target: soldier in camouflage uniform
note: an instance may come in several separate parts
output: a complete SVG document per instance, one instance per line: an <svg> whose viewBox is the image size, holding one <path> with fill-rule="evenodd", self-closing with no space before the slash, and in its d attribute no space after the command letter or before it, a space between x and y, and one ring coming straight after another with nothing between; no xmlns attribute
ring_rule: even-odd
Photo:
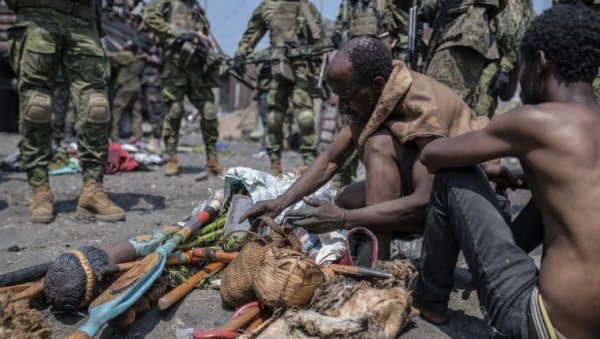
<svg viewBox="0 0 600 339"><path fill-rule="evenodd" d="M194 0L154 0L145 7L143 19L145 24L157 37L168 55L165 61L163 76L163 88L162 93L169 110L165 120L162 133L169 158L165 167L165 175L170 176L178 174L177 146L179 139L179 131L184 113L183 100L186 95L192 104L200 111L201 117L200 125L207 153L207 168L211 173L219 175L225 170L218 161L216 146L218 138L218 129L217 110L215 104L215 99L212 88L218 86L218 65L209 63L205 60L193 60L186 68L182 66L181 48L183 43L201 39L207 40L210 33L208 21L204 12Z"/></svg>
<svg viewBox="0 0 600 339"><path fill-rule="evenodd" d="M335 24L335 28L332 41L336 49L348 40L361 35L380 36L391 51L393 58L403 60L408 41L408 16L405 11L397 7L393 0L341 0L340 9ZM359 160L359 156L355 153L346 161L332 180L338 188L350 184L356 176Z"/></svg>
<svg viewBox="0 0 600 339"><path fill-rule="evenodd" d="M427 0L424 4L423 11L426 20L433 28L423 72L427 75L437 80L453 89L471 108L475 109L479 94L477 90L480 78L487 65L500 59L495 36L496 25L495 20L496 14L503 9L506 4L506 0L451 0L441 1ZM481 115L488 112L476 112Z"/></svg>
<svg viewBox="0 0 600 339"><path fill-rule="evenodd" d="M16 23L9 31L11 65L19 79L20 119L20 130L22 138L20 145L23 166L33 191L29 214L33 222L50 222L53 218L53 195L48 178L48 164L51 154L51 139L52 97L55 89L58 70L62 69L69 88L78 119L79 154L82 163L84 184L78 201L77 216L92 217L105 221L116 221L125 219L124 211L107 198L102 185L104 169L107 160L108 132L110 113L106 92L109 66L100 41L99 13L101 8L96 0L64 1L11 0L9 6L18 13Z"/></svg>
<svg viewBox="0 0 600 339"><path fill-rule="evenodd" d="M480 115L485 115L491 118L496 110L498 97L506 101L510 99L515 93L518 74L519 70L518 61L518 50L520 42L529 24L535 15L531 0L515 0L508 2L506 7L497 17L497 43L501 58L487 65L482 74L477 91L477 100L474 104L474 110Z"/></svg>
<svg viewBox="0 0 600 339"><path fill-rule="evenodd" d="M118 141L120 137L120 124L122 119L125 114L130 113L132 133L129 142L134 143L142 138L142 119L141 86L139 76L141 69L141 65L138 59L137 52L137 47L133 42L129 42L124 45L122 50L110 55L110 58L117 71L116 82L117 90L113 102L111 136L112 140Z"/></svg>
<svg viewBox="0 0 600 339"><path fill-rule="evenodd" d="M342 45L348 40L361 35L381 36L383 41L391 49L393 58L403 60L405 51L408 43L408 16L406 12L396 6L394 0L342 0L340 6L339 12L336 20L334 34L331 39L336 48Z"/></svg>
<svg viewBox="0 0 600 339"><path fill-rule="evenodd" d="M305 166L313 161L317 154L316 146L317 140L311 96L310 66L307 61L299 61L292 64L285 58L285 46L295 47L305 45L319 44L324 36L322 28L320 15L313 4L306 0L264 0L254 11L240 42L235 59L235 67L239 73L244 71L244 57L253 51L256 45L268 30L270 34L270 42L273 52L272 72L273 76L267 97L268 109L267 150L271 163L271 173L278 176L281 172L281 156L284 136L283 131L284 118L288 111L290 97L293 105L293 114L298 124L301 136L300 149Z"/></svg>
<svg viewBox="0 0 600 339"><path fill-rule="evenodd" d="M160 140L163 120L167 113L168 109L161 95L162 85L161 73L162 71L162 64L157 47L154 42L152 33L145 29L141 29L139 37L139 41L142 57L144 64L141 76L142 92L142 102L145 110L152 125L151 137L148 143L148 148L152 153L161 154L161 149Z"/></svg>
<svg viewBox="0 0 600 339"><path fill-rule="evenodd" d="M579 2L584 4L597 11L600 11L600 0L553 0L553 4L570 4ZM596 96L600 101L600 68L598 71L598 75L594 81L593 86Z"/></svg>

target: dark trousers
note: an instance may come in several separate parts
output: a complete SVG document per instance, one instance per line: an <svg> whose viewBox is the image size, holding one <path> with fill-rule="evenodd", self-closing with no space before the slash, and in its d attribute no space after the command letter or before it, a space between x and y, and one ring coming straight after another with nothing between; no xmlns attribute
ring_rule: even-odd
<svg viewBox="0 0 600 339"><path fill-rule="evenodd" d="M534 204L530 202L520 216L512 225L508 224L501 214L497 199L491 188L483 171L478 167L473 167L440 171L436 176L427 214L422 250L421 269L415 294L424 305L433 309L446 310L453 285L454 273L459 253L462 250L476 287L482 312L486 320L499 336L505 336L513 338L531 338L530 296L537 283L537 269L532 259L523 248L528 251L541 242L543 228L540 215ZM517 230L519 238L515 238L510 228Z"/></svg>

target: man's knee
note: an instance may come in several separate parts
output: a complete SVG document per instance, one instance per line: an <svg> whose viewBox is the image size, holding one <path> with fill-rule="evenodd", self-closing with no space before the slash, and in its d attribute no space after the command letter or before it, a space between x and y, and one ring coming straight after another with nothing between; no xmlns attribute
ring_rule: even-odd
<svg viewBox="0 0 600 339"><path fill-rule="evenodd" d="M366 186L364 181L354 183L350 184L340 189L337 194L334 201L335 205L345 209L357 209L362 208L366 206L365 194L365 190Z"/></svg>
<svg viewBox="0 0 600 339"><path fill-rule="evenodd" d="M446 192L455 187L462 188L468 188L475 191L480 191L474 188L481 188L487 191L491 189L486 176L482 169L477 165L467 167L443 169L437 172L434 180L433 191L440 192Z"/></svg>
<svg viewBox="0 0 600 339"><path fill-rule="evenodd" d="M23 114L24 119L30 122L37 123L47 123L51 121L52 113L52 99L50 95L45 93L38 92L34 92L30 97L26 104L24 109Z"/></svg>
<svg viewBox="0 0 600 339"><path fill-rule="evenodd" d="M394 143L397 142L387 129L379 129L374 135L367 139L364 146L364 158L365 164L373 158L377 159L378 158L389 154L395 151Z"/></svg>
<svg viewBox="0 0 600 339"><path fill-rule="evenodd" d="M106 95L99 93L95 93L90 95L84 110L86 119L87 122L95 124L104 124L110 122L110 113L109 104Z"/></svg>
<svg viewBox="0 0 600 339"><path fill-rule="evenodd" d="M300 131L303 135L312 133L314 131L315 127L314 118L314 114L312 111L308 110L302 110L298 115L298 116L297 120Z"/></svg>

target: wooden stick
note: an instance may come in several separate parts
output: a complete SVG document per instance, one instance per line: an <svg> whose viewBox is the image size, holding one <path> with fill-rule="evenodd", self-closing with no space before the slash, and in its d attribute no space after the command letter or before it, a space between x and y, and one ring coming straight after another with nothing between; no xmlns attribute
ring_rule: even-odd
<svg viewBox="0 0 600 339"><path fill-rule="evenodd" d="M34 282L28 282L30 283L26 283L15 285L3 287L0 287L0 293L6 293L10 292L17 293L24 291L36 283Z"/></svg>
<svg viewBox="0 0 600 339"><path fill-rule="evenodd" d="M232 319L222 326L219 330L222 331L233 331L235 332L240 329L244 328L257 319L261 311L259 307L255 307L248 310L244 312L234 319Z"/></svg>
<svg viewBox="0 0 600 339"><path fill-rule="evenodd" d="M164 310L169 308L195 288L198 283L204 278L217 272L224 268L228 264L220 262L215 262L209 264L195 274L189 279L182 284L165 295L159 300L159 309Z"/></svg>
<svg viewBox="0 0 600 339"><path fill-rule="evenodd" d="M14 295L12 301L16 301L25 299L30 300L31 300L40 296L43 294L43 280L40 280L28 288Z"/></svg>

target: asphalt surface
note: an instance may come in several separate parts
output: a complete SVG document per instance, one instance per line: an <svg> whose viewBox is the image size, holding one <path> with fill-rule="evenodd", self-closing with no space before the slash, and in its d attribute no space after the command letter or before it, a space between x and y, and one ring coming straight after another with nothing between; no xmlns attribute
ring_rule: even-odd
<svg viewBox="0 0 600 339"><path fill-rule="evenodd" d="M10 172L0 172L0 274L50 260L61 253L85 244L98 246L116 240L126 239L169 223L175 222L189 215L195 205L209 197L209 188L220 188L223 184L222 179L215 177L196 183L194 178L204 164L204 154L188 153L180 155L181 175L171 178L164 177L160 168L147 172L132 172L106 176L105 185L108 196L127 211L127 221L118 223L84 222L75 218L75 211L82 178L78 174L51 177L51 185L54 191L56 220L49 224L33 224L28 221L27 212L30 193L24 173ZM100 338L175 338L178 330L216 328L227 321L233 311L223 307L217 291L195 290L170 310L161 312L155 307L138 318L132 327L126 332L116 333L107 328L100 333ZM451 299L451 321L448 325L437 327L418 319L409 325L402 333L401 338L487 338L492 333L482 320L475 291L470 285L470 276L463 259L456 269L456 287ZM252 142L226 142L230 147L230 152L221 155L221 160L227 167L242 166L268 170L269 163L267 158L256 159L250 156L257 149L257 144ZM39 310L53 329L53 338L59 338L74 330L84 322L85 310L80 314L56 312L44 305L38 305ZM17 134L0 134L0 158L16 152L19 138ZM283 161L284 167L293 168L301 166L301 156L292 152L286 152ZM527 198L527 192L510 193L514 211L520 210ZM192 134L183 138L182 142L193 146L201 144L200 135ZM539 261L540 254L538 250L534 256Z"/></svg>

